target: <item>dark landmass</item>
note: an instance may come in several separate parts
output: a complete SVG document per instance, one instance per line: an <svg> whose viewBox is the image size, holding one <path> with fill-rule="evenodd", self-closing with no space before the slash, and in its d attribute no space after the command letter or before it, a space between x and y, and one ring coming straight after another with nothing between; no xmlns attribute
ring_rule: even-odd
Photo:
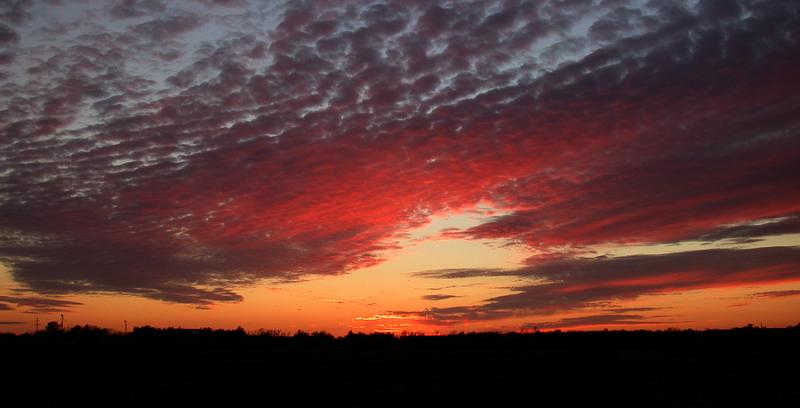
<svg viewBox="0 0 800 408"><path fill-rule="evenodd" d="M338 338L323 332L284 335L270 330L247 334L244 330L178 329L137 328L125 335L86 325L63 331L53 324L46 330L33 335L0 334L1 399L7 407L36 406L232 406L317 406L324 405L367 406L472 405L689 407L794 406L800 399L800 325L779 330L748 327L727 330L607 331L590 332L484 333L455 334L446 336L353 334Z"/></svg>

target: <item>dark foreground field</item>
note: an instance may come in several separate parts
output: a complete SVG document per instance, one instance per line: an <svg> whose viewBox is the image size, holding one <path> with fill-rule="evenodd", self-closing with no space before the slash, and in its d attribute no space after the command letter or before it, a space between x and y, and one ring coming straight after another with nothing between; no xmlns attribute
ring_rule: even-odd
<svg viewBox="0 0 800 408"><path fill-rule="evenodd" d="M247 335L242 331L186 330L141 328L126 336L112 335L95 328L78 328L65 332L53 330L32 336L0 335L0 399L5 407L32 406L231 406L384 406L457 405L498 406L511 403L515 406L668 406L672 407L797 406L800 401L800 327L785 329L741 329L710 331L628 331L515 334L470 334L435 337L426 336L349 335L338 339L323 333L290 336Z"/></svg>

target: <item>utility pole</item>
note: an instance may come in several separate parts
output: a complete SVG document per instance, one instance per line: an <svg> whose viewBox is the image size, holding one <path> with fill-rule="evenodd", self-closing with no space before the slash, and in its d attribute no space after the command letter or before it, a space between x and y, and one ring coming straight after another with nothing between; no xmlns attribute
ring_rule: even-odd
<svg viewBox="0 0 800 408"><path fill-rule="evenodd" d="M64 328L64 316L63 314L59 315L61 316L61 329L63 332Z"/></svg>
<svg viewBox="0 0 800 408"><path fill-rule="evenodd" d="M127 335L127 320L124 320L124 334Z"/></svg>
<svg viewBox="0 0 800 408"><path fill-rule="evenodd" d="M39 325L39 319L37 315L35 318L35 332L33 333L38 333Z"/></svg>

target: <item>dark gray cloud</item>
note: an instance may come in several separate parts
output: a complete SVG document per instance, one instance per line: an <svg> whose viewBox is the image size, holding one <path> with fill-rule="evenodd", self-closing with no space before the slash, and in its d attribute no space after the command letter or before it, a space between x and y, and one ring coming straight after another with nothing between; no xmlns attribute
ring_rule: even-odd
<svg viewBox="0 0 800 408"><path fill-rule="evenodd" d="M632 314L597 314L585 316L566 318L553 321L549 321L537 323L526 323L522 328L531 329L539 329L543 330L552 329L562 329L591 327L596 326L600 328L607 326L609 327L618 326L632 326L643 325L650 326L691 323L690 321L670 320L672 319L663 320L671 316L658 316L650 317L642 315Z"/></svg>
<svg viewBox="0 0 800 408"><path fill-rule="evenodd" d="M424 300L434 301L445 300L447 299L461 297L456 295L442 294L430 294L428 295L423 295L422 298Z"/></svg>
<svg viewBox="0 0 800 408"><path fill-rule="evenodd" d="M35 0L2 0L0 3L0 21L4 21L13 24L21 24L31 19L30 9L35 4Z"/></svg>
<svg viewBox="0 0 800 408"><path fill-rule="evenodd" d="M18 41L18 36L16 32L12 29L4 24L0 24L0 46L5 46L9 44L12 44Z"/></svg>
<svg viewBox="0 0 800 408"><path fill-rule="evenodd" d="M457 279L481 277L506 276L513 276L518 274L518 271L513 269L491 268L447 268L449 269L425 270L427 271L414 272L413 275L417 277L445 279Z"/></svg>
<svg viewBox="0 0 800 408"><path fill-rule="evenodd" d="M800 247L768 247L752 249L720 249L652 255L643 255L608 258L566 259L547 262L523 268L506 270L457 270L427 271L417 275L422 277L450 279L491 276L515 276L533 280L538 283L513 287L514 293L487 299L483 305L433 308L420 312L406 312L436 321L450 323L471 320L483 320L530 314L547 314L564 311L591 308L613 301L635 299L643 295L728 286L800 280ZM622 308L621 312L635 312L644 310Z"/></svg>
<svg viewBox="0 0 800 408"><path fill-rule="evenodd" d="M162 18L146 22L133 26L132 31L137 35L148 39L155 42L165 41L198 28L202 23L202 19L198 17L189 15L183 16L174 16Z"/></svg>
<svg viewBox="0 0 800 408"><path fill-rule="evenodd" d="M10 303L16 305L18 309L21 307L26 309L25 312L36 313L51 313L67 311L71 308L83 304L79 302L51 297L29 296L4 296L0 295L0 301Z"/></svg>
<svg viewBox="0 0 800 408"><path fill-rule="evenodd" d="M764 223L717 228L701 235L695 239L708 242L712 242L726 239L730 239L742 243L754 242L764 237L800 233L800 217L795 215L776 220L768 220Z"/></svg>
<svg viewBox="0 0 800 408"><path fill-rule="evenodd" d="M158 0L122 0L111 9L110 13L112 17L120 19L134 18L165 11L166 7L163 3Z"/></svg>
<svg viewBox="0 0 800 408"><path fill-rule="evenodd" d="M14 310L16 309L9 305L4 303L0 303L0 311L5 310Z"/></svg>
<svg viewBox="0 0 800 408"><path fill-rule="evenodd" d="M243 7L249 4L248 0L194 0L204 5L208 6L237 7Z"/></svg>
<svg viewBox="0 0 800 408"><path fill-rule="evenodd" d="M755 293L751 296L759 298L778 298L783 297L796 296L800 295L800 290L783 290L779 291L771 291Z"/></svg>

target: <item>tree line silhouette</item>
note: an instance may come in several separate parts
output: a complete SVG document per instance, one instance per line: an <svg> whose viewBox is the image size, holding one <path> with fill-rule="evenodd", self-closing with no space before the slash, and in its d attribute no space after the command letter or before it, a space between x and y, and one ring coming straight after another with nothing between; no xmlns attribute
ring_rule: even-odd
<svg viewBox="0 0 800 408"><path fill-rule="evenodd" d="M294 333L286 332L276 329L259 329L249 332L240 326L235 329L190 328L174 327L157 328L148 325L134 327L130 334L93 325L76 325L66 330L58 321L49 321L43 331L18 335L22 337L33 335L37 336L102 337L128 336L138 339L154 338L159 339L189 339L222 338L234 339L239 338L282 339L297 342L333 343L339 341L373 342L380 344L426 339L433 341L448 341L465 338L484 341L494 339L539 338L549 336L555 336L563 338L584 336L623 337L639 336L660 337L690 336L701 337L732 337L745 335L754 330L759 330L761 334L770 333L774 335L793 335L800 331L800 324L783 328L767 328L753 324L727 329L710 329L702 330L670 328L663 330L610 330L606 329L590 331L574 330L563 331L558 329L548 331L520 332L452 332L448 334L427 335L423 332L404 331L399 333L381 332L366 333L349 331L347 335L338 337L325 331L310 331L298 330ZM0 336L18 336L12 333L0 333Z"/></svg>
<svg viewBox="0 0 800 408"><path fill-rule="evenodd" d="M594 405L671 407L714 406L792 406L800 396L800 325L784 328L760 328L752 325L726 330L665 330L543 331L531 333L455 333L439 336L421 334L351 333L338 337L322 331L286 333L276 330L156 328L148 326L136 327L126 333L88 325L63 328L57 322L34 334L0 334L0 361L4 374L2 399L10 406L179 406L194 405L247 406L313 406L337 402L349 406L404 405L484 405L581 406Z"/></svg>

